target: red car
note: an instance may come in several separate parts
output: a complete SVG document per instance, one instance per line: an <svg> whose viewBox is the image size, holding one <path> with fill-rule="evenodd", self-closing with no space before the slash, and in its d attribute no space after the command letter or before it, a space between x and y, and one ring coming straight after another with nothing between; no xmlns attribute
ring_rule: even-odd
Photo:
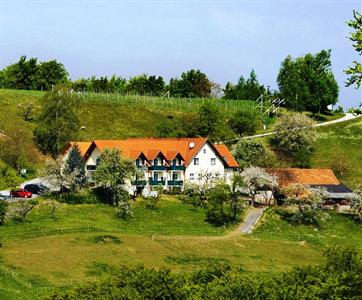
<svg viewBox="0 0 362 300"><path fill-rule="evenodd" d="M26 198L30 198L32 197L32 193L24 189L20 189L16 190L11 190L10 192L10 196L13 197Z"/></svg>

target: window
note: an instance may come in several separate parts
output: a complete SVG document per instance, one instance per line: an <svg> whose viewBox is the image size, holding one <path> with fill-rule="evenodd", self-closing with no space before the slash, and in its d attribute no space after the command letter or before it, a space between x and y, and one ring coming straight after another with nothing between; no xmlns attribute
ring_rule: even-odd
<svg viewBox="0 0 362 300"><path fill-rule="evenodd" d="M202 174L200 172L198 175L198 180L201 181L202 179Z"/></svg>
<svg viewBox="0 0 362 300"><path fill-rule="evenodd" d="M203 153L206 154L206 149L203 149Z"/></svg>
<svg viewBox="0 0 362 300"><path fill-rule="evenodd" d="M158 181L158 173L154 173L154 179L153 177L154 181Z"/></svg>
<svg viewBox="0 0 362 300"><path fill-rule="evenodd" d="M96 170L96 166L94 165L87 165L86 168L88 170Z"/></svg>
<svg viewBox="0 0 362 300"><path fill-rule="evenodd" d="M159 161L156 157L156 159L154 159L154 166L158 166L159 165Z"/></svg>
<svg viewBox="0 0 362 300"><path fill-rule="evenodd" d="M177 164L177 160L175 159L173 159L172 164L174 166L178 165Z"/></svg>
<svg viewBox="0 0 362 300"><path fill-rule="evenodd" d="M199 165L199 158L194 158L194 165Z"/></svg>
<svg viewBox="0 0 362 300"><path fill-rule="evenodd" d="M140 159L136 159L136 165L139 166L141 165L141 160Z"/></svg>
<svg viewBox="0 0 362 300"><path fill-rule="evenodd" d="M216 165L216 158L211 158L211 165Z"/></svg>
<svg viewBox="0 0 362 300"><path fill-rule="evenodd" d="M177 181L178 179L178 174L177 173L173 173L172 178L173 181Z"/></svg>
<svg viewBox="0 0 362 300"><path fill-rule="evenodd" d="M194 180L194 173L190 173L190 180Z"/></svg>

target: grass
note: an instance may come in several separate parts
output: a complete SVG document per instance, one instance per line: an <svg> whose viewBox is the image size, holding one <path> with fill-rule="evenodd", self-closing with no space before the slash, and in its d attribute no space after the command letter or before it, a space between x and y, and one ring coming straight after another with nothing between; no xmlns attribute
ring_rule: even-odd
<svg viewBox="0 0 362 300"><path fill-rule="evenodd" d="M63 204L55 221L51 217L47 207L44 203L29 215L29 219L23 224L8 223L0 228L2 243L0 250L0 298L16 299L15 295L22 295L24 289L24 298L37 298L47 293L54 286L67 286L73 283L88 281L123 264L141 263L149 267L168 267L177 272L181 272L228 263L242 266L246 271L260 272L268 274L288 270L295 265L318 264L322 261L322 250L333 244L353 244L362 252L361 225L355 224L348 216L332 213L332 219L317 230L308 226L295 226L282 219L275 209L268 209L260 225L252 235L240 235L220 236L219 230L204 221L204 211L182 203L171 196L166 196L160 203L158 209L146 209L141 201L134 210L135 217L127 221L117 219L113 209L105 205L67 205ZM14 275L22 283L15 283ZM220 233L228 232L223 229Z"/></svg>
<svg viewBox="0 0 362 300"><path fill-rule="evenodd" d="M54 221L51 214L51 208L44 200L30 215L26 222L20 226L14 223L8 223L4 226L0 226L0 232L1 240L10 240L52 235L61 235L82 232L114 232L127 234L150 235L208 235L213 236L222 234L228 228L217 228L205 221L205 210L190 205L184 204L173 197L165 195L163 200L159 202L156 209L147 209L142 201L137 201L134 210L134 217L126 220L117 218L114 208L103 204L82 204L74 205L62 204L56 213L56 218Z"/></svg>
<svg viewBox="0 0 362 300"><path fill-rule="evenodd" d="M312 167L316 167L331 168L334 162L342 161L345 163L348 169L347 173L341 179L342 182L352 187L356 187L361 185L362 171L362 116L352 121L339 123L325 127L321 127L317 129L318 133L318 139L315 148L315 152L312 156Z"/></svg>
<svg viewBox="0 0 362 300"><path fill-rule="evenodd" d="M353 246L362 252L362 225L355 222L350 215L347 214L337 213L333 211L329 212L331 216L331 219L322 224L321 227L317 228L313 226L301 225L295 225L290 223L282 217L288 211L284 208L282 209L271 209L267 210L263 217L261 224L256 230L253 235L263 240L275 240L306 243L325 248L337 244Z"/></svg>

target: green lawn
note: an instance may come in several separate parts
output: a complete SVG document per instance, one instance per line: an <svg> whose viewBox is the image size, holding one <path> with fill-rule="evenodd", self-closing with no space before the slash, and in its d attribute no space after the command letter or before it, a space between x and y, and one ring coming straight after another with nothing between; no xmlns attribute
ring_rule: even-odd
<svg viewBox="0 0 362 300"><path fill-rule="evenodd" d="M117 218L115 209L105 204L83 204L75 205L61 204L56 214L56 220L52 220L51 207L43 202L30 214L26 222L21 225L13 223L8 223L4 226L0 226L0 232L1 240L7 240L18 239L49 235L58 235L81 232L95 232L100 231L104 232L108 231L120 233L130 234L151 235L155 234L164 235L221 235L226 229L215 227L205 221L205 210L190 205L184 204L173 197L165 195L164 200L160 201L155 209L147 209L142 201L138 200L135 204L134 213L134 217L126 220Z"/></svg>

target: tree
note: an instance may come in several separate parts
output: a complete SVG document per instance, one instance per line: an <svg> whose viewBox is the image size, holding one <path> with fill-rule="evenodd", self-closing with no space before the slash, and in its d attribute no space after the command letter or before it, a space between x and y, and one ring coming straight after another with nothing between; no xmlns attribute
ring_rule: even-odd
<svg viewBox="0 0 362 300"><path fill-rule="evenodd" d="M292 222L302 224L312 224L316 226L320 226L320 222L324 222L330 218L330 215L321 211L321 207L325 200L329 197L329 193L323 188L316 188L310 189L303 185L296 183L298 184L293 184L283 189L282 192L286 197L286 203L291 204L297 205L298 211L292 215L290 219Z"/></svg>
<svg viewBox="0 0 362 300"><path fill-rule="evenodd" d="M262 95L266 93L264 86L259 84L255 71L252 69L249 76L247 80L241 75L236 85L231 84L233 83L228 82L225 87L224 92L224 99L232 99L251 100L255 100Z"/></svg>
<svg viewBox="0 0 362 300"><path fill-rule="evenodd" d="M211 223L217 226L220 226L224 224L229 222L229 214L225 211L226 207L225 207L230 201L231 197L230 192L230 188L227 184L223 182L219 182L213 187L209 190L207 194L208 202L208 206L206 214L207 220Z"/></svg>
<svg viewBox="0 0 362 300"><path fill-rule="evenodd" d="M264 190L274 190L277 186L277 181L276 177L268 173L264 170L258 167L251 166L242 171L240 175L243 179L243 181L248 190L251 197L251 205L254 206L255 199L257 191Z"/></svg>
<svg viewBox="0 0 362 300"><path fill-rule="evenodd" d="M0 225L3 225L4 223L5 217L7 212L8 204L5 200L1 200L0 198Z"/></svg>
<svg viewBox="0 0 362 300"><path fill-rule="evenodd" d="M299 113L293 113L281 117L275 128L276 135L271 141L275 148L286 157L291 158L297 166L308 166L310 156L314 149L313 145L316 139L316 133L314 128L312 127L313 123L307 116Z"/></svg>
<svg viewBox="0 0 362 300"><path fill-rule="evenodd" d="M110 150L106 149L99 157L97 167L92 176L98 186L102 188L105 193L107 201L110 204L118 207L119 212L118 214L122 217L130 216L131 214L130 195L123 189L127 179L131 178L136 172L133 161L121 158L121 153L116 149Z"/></svg>
<svg viewBox="0 0 362 300"><path fill-rule="evenodd" d="M208 104L203 104L200 108L198 113L199 117L198 128L198 136L209 137L210 140L215 141L224 141L234 137L232 130L227 126L225 126L225 122L224 117L220 112L216 106L210 103Z"/></svg>
<svg viewBox="0 0 362 300"><path fill-rule="evenodd" d="M310 54L294 59L290 55L282 62L277 81L281 95L285 100L288 108L298 111L310 111L314 113L320 113L327 110L327 106L336 104L338 100L338 93L339 89L331 68L331 50L323 50L315 55Z"/></svg>
<svg viewBox="0 0 362 300"><path fill-rule="evenodd" d="M78 186L79 180L79 170L75 169L71 172L67 171L66 173L64 170L64 158L60 156L55 159L49 159L46 163L42 173L44 178L53 186L59 188L60 193L69 192L73 192Z"/></svg>
<svg viewBox="0 0 362 300"><path fill-rule="evenodd" d="M362 218L362 190L357 189L352 196L348 199L350 202L351 209L354 215L357 220L361 220Z"/></svg>
<svg viewBox="0 0 362 300"><path fill-rule="evenodd" d="M212 84L206 75L199 70L193 69L183 73L182 74L180 79L176 78L171 79L168 88L172 96L176 96L188 98L203 97L210 97L211 93Z"/></svg>
<svg viewBox="0 0 362 300"><path fill-rule="evenodd" d="M82 156L81 156L79 147L76 143L70 150L66 160L63 172L64 172L65 176L67 176L73 179L69 184L68 187L70 191L74 192L78 190L80 188L84 187L87 181L87 178L85 172L85 163Z"/></svg>
<svg viewBox="0 0 362 300"><path fill-rule="evenodd" d="M33 143L32 138L28 130L19 124L16 123L5 128L6 136L0 140L0 158L19 173L24 168L39 161L39 154Z"/></svg>
<svg viewBox="0 0 362 300"><path fill-rule="evenodd" d="M17 105L18 110L18 114L25 120L23 121L31 121L33 120L33 116L37 109L38 108L33 102L25 101L26 102L22 102Z"/></svg>
<svg viewBox="0 0 362 300"><path fill-rule="evenodd" d="M76 109L79 99L67 86L57 86L54 90L47 93L42 100L42 110L38 124L34 131L35 139L41 151L50 155L54 158L61 153L69 141L76 138L80 127L78 118L76 114Z"/></svg>
<svg viewBox="0 0 362 300"><path fill-rule="evenodd" d="M210 104L210 105L205 104L200 107L199 112L199 134L202 136L207 137L213 135L217 130L217 129L221 124L222 120L222 116L220 112L217 108L216 106Z"/></svg>
<svg viewBox="0 0 362 300"><path fill-rule="evenodd" d="M241 212L240 211L246 207L245 203L241 202L241 194L240 189L245 186L244 180L242 176L239 174L234 174L232 178L230 195L230 201L232 216L232 220L236 220L237 218L237 214Z"/></svg>
<svg viewBox="0 0 362 300"><path fill-rule="evenodd" d="M357 11L353 11L353 19L348 22L348 26L355 30L352 34L351 32L349 39L354 43L353 46L360 56L362 53L362 15ZM346 82L346 86L355 85L356 89L360 87L362 80L362 66L361 62L354 61L352 66L351 66L344 72L350 76Z"/></svg>
<svg viewBox="0 0 362 300"><path fill-rule="evenodd" d="M51 60L49 61L40 63L36 77L36 81L37 89L44 90L49 90L57 84L66 83L68 80L68 73L65 68L63 64L58 62L55 60Z"/></svg>
<svg viewBox="0 0 362 300"><path fill-rule="evenodd" d="M4 79L3 80L5 88L22 89L36 89L36 78L38 71L39 66L38 66L36 58L31 58L27 60L26 56L21 56L18 62L10 65L6 67L3 71L3 75Z"/></svg>
<svg viewBox="0 0 362 300"><path fill-rule="evenodd" d="M238 110L232 117L229 121L230 126L236 134L243 135L251 135L255 133L261 122L260 121L260 116L255 112L257 111L245 110Z"/></svg>
<svg viewBox="0 0 362 300"><path fill-rule="evenodd" d="M28 214L38 205L38 201L34 199L30 199L32 200L22 200L18 201L16 205L10 210L9 211L9 219L13 220L16 222L23 223L25 220Z"/></svg>
<svg viewBox="0 0 362 300"><path fill-rule="evenodd" d="M237 161L241 168L245 168L252 165L257 166L263 166L266 156L266 151L263 145L260 141L253 139L240 139L237 143L235 147L232 152L234 157Z"/></svg>

